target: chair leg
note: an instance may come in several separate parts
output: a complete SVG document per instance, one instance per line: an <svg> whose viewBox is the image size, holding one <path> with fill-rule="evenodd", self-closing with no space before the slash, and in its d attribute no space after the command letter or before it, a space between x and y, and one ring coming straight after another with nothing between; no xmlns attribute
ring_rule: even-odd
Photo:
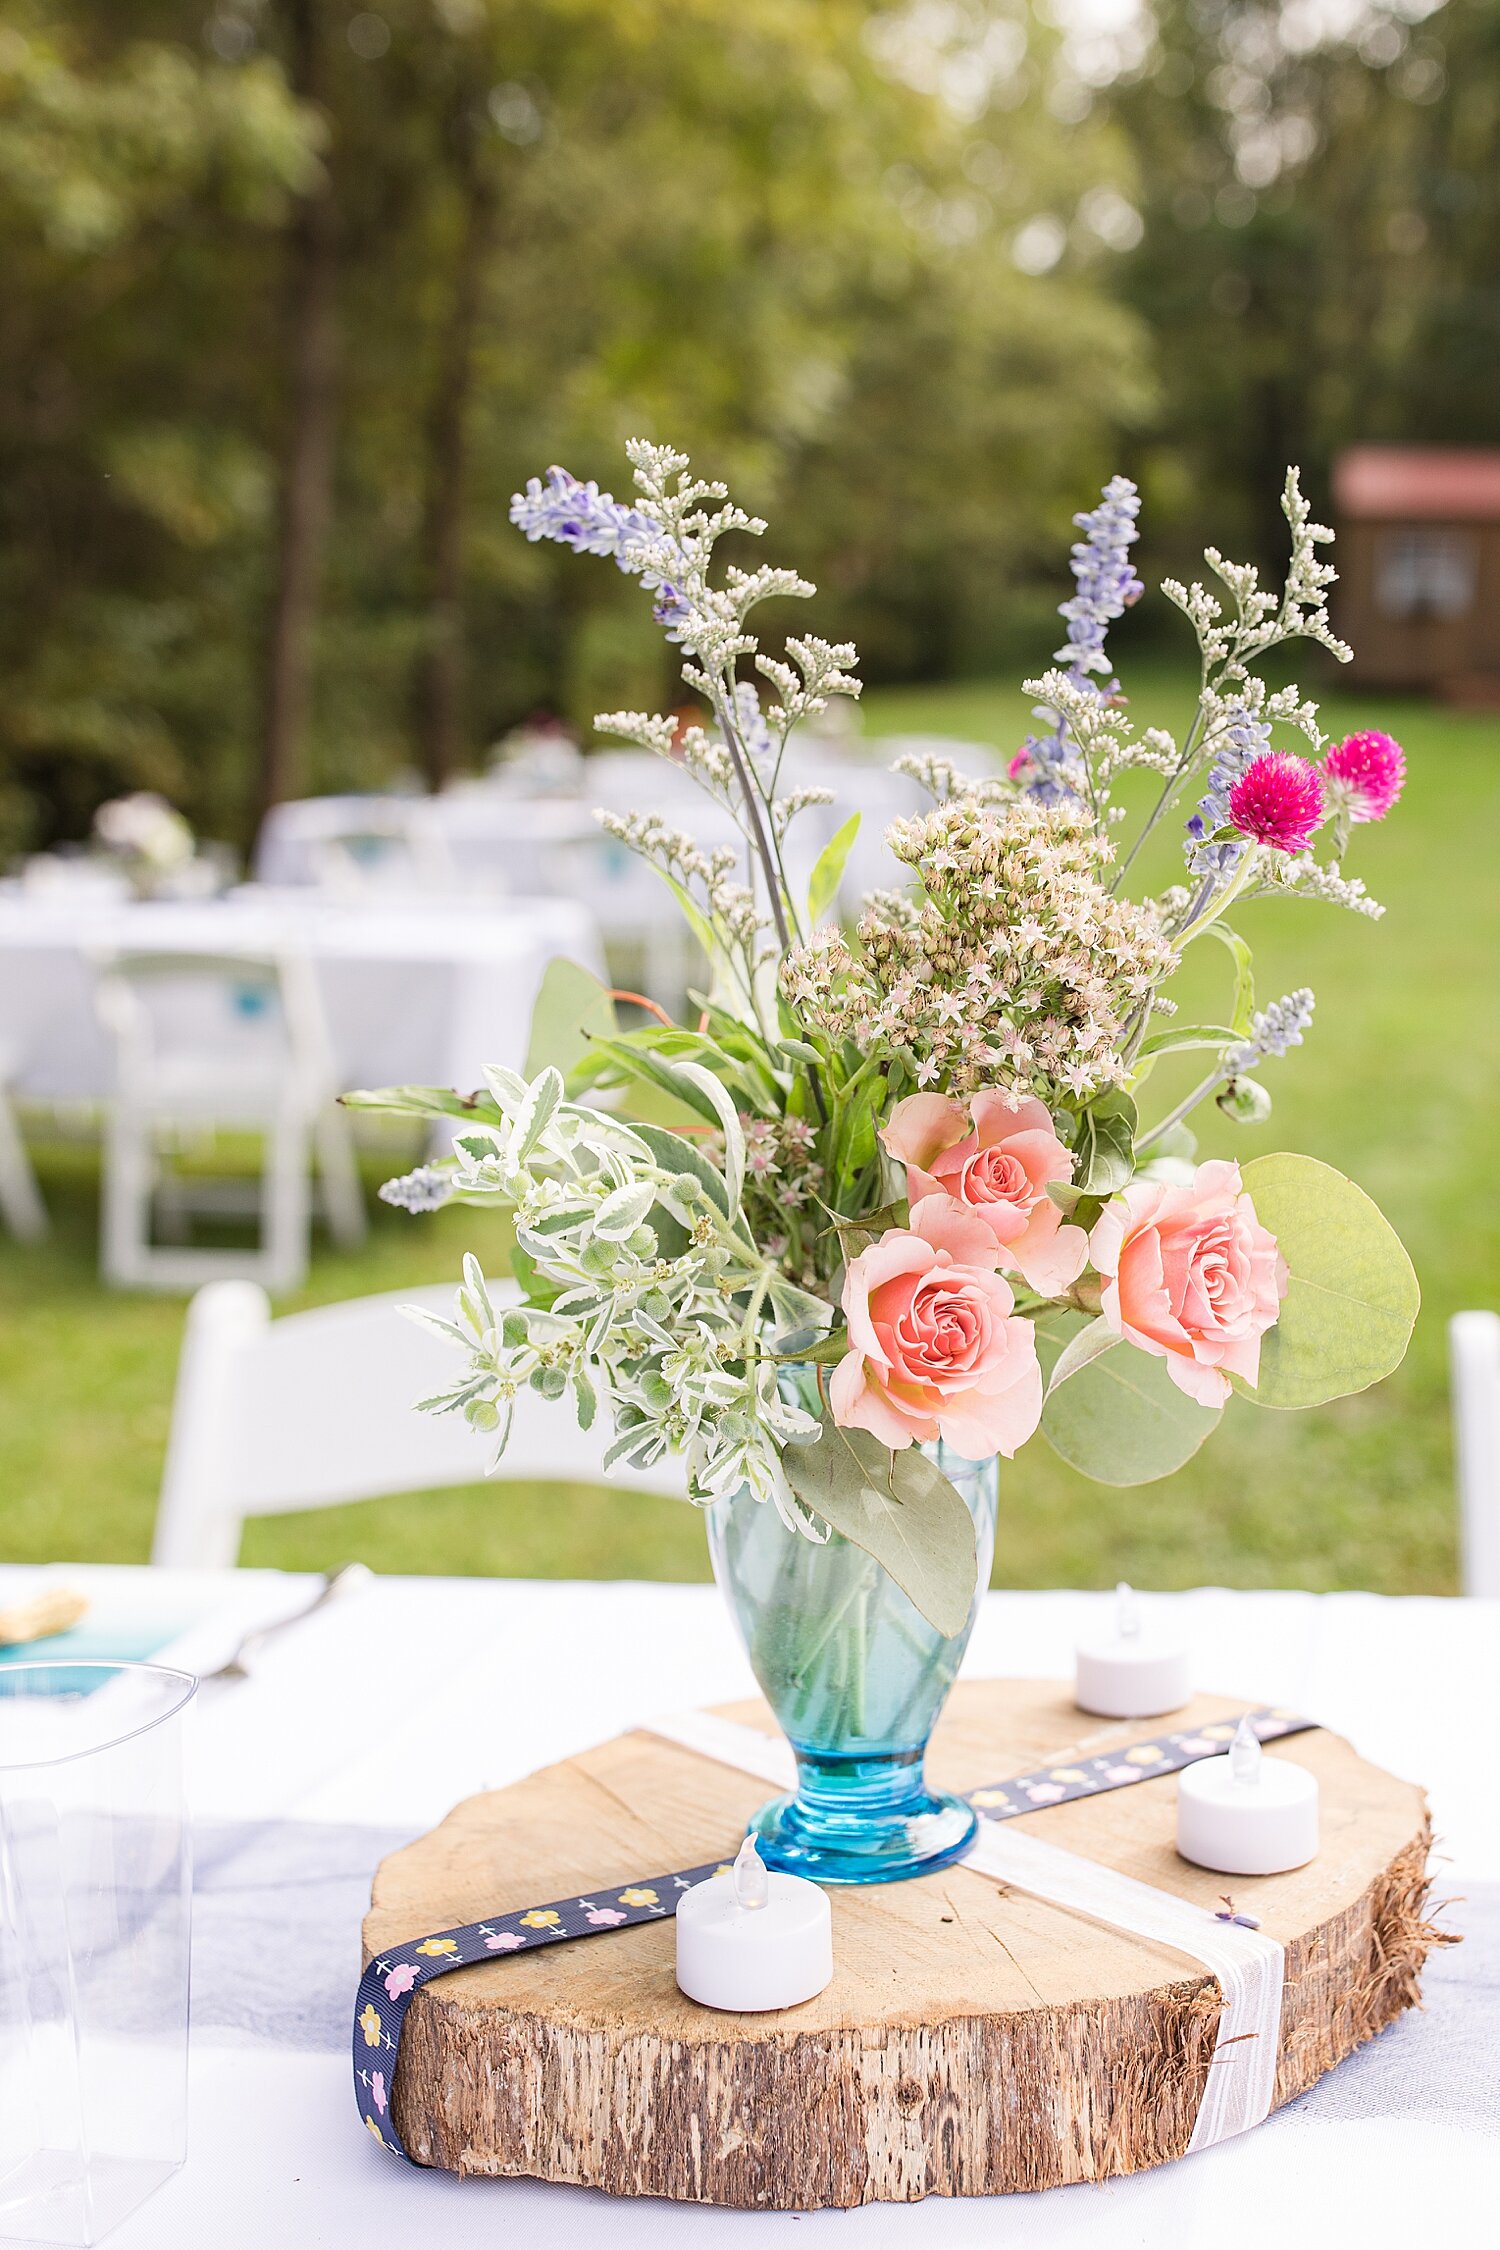
<svg viewBox="0 0 1500 2250"><path fill-rule="evenodd" d="M314 1121L313 1130L325 1213L332 1238L341 1248L356 1249L365 1242L367 1231L367 1219L355 1156L352 1129L346 1112L331 1106L322 1110Z"/></svg>
<svg viewBox="0 0 1500 2250"><path fill-rule="evenodd" d="M49 1233L49 1218L10 1103L0 1089L0 1211L11 1233L19 1240L38 1242Z"/></svg>
<svg viewBox="0 0 1500 2250"><path fill-rule="evenodd" d="M106 1132L101 1208L101 1260L105 1281L113 1286L134 1287L146 1278L149 1266L150 1218L153 1164L150 1123L117 1099L110 1109Z"/></svg>
<svg viewBox="0 0 1500 2250"><path fill-rule="evenodd" d="M305 1278L308 1262L310 1219L309 1145L305 1120L295 1113L283 1112L267 1128L262 1185L262 1277L268 1290L279 1291L297 1288Z"/></svg>

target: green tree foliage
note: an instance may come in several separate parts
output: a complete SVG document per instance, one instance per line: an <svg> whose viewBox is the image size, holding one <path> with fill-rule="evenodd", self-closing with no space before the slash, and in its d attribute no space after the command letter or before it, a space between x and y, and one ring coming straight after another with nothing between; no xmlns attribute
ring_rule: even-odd
<svg viewBox="0 0 1500 2250"><path fill-rule="evenodd" d="M1046 103L1057 35L1024 16L960 7L919 38L906 12L844 0L224 0L215 13L188 0L10 0L0 52L0 239L12 283L0 340L0 727L12 845L80 833L94 802L129 779L164 786L209 830L243 832L255 797L296 338L288 287L305 199L326 193L334 211L336 405L327 548L310 595L313 701L297 779L312 788L375 781L412 764L439 774L539 702L585 720L598 704L656 698L660 653L615 576L525 546L505 520L515 484L559 458L584 475L610 471L626 434L671 435L734 479L824 580L830 627L856 629L887 677L977 662L1079 496L1108 468L1114 428L1147 403L1140 323L1108 296L1104 264L1057 260L1049 232L1091 190L1113 194L1129 163L1106 119L1059 128ZM319 40L318 107L297 102L299 19Z"/></svg>
<svg viewBox="0 0 1500 2250"><path fill-rule="evenodd" d="M0 338L0 843L14 848L83 832L94 803L131 782L151 783L191 802L232 781L224 722L246 662L239 630L253 591L269 493L244 362L257 345L264 234L316 172L320 122L292 105L275 62L253 55L233 65L151 34L150 8L131 8L127 38L112 13L11 3L0 31L0 251L7 280Z"/></svg>
<svg viewBox="0 0 1500 2250"><path fill-rule="evenodd" d="M1159 500L1174 504L1185 545L1201 544L1210 517L1218 539L1280 551L1273 499L1286 461L1301 461L1313 493L1326 493L1332 458L1343 445L1363 440L1491 443L1500 438L1500 168L1500 9L1495 0L1372 0L1365 8L1321 9L1303 0L1156 0L1154 40L1104 100L1135 146L1146 235L1124 270L1125 293L1161 340L1155 483Z"/></svg>

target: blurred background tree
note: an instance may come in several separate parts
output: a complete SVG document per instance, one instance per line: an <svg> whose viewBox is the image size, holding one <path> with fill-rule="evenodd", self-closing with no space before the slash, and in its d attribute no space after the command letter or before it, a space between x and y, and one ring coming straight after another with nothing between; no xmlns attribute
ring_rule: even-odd
<svg viewBox="0 0 1500 2250"><path fill-rule="evenodd" d="M1067 517L1118 459L1146 481L1159 562L1213 535L1273 551L1263 503L1298 456L1318 493L1345 438L1493 436L1497 287L1494 148L1500 0L1159 0L1155 14L1007 0L319 0L0 0L0 662L0 852L83 834L95 803L130 783L164 787L205 830L244 839L271 796L454 772L537 705L573 718L666 692L659 650L623 580L521 543L505 520L510 491L552 460L619 483L625 434L672 435L775 518L775 549L821 581L823 627L858 637L871 679L935 679L991 670L1045 629Z"/></svg>
<svg viewBox="0 0 1500 2250"><path fill-rule="evenodd" d="M1121 273L1123 293L1157 338L1160 400L1152 451L1154 483L1171 506L1183 549L1200 546L1211 515L1221 544L1272 559L1283 541L1276 499L1286 462L1301 462L1313 491L1326 493L1334 453L1355 440L1495 442L1500 433L1500 7L1495 0L1284 0L1159 0L1141 53L1106 96L1135 151L1145 234Z"/></svg>

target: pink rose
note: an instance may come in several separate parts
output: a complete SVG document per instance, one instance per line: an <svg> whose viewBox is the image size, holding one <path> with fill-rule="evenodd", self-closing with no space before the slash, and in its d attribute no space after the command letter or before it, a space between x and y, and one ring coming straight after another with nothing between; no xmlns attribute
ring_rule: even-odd
<svg viewBox="0 0 1500 2250"><path fill-rule="evenodd" d="M1063 1224L1061 1212L1047 1193L1048 1183L1070 1180L1075 1159L1058 1138L1048 1111L1038 1099L989 1090L972 1095L968 1108L945 1096L921 1092L897 1103L881 1136L888 1151L906 1166L908 1195L913 1204L936 1192L951 1195L983 1220L1001 1249L1000 1264L1018 1271L1031 1286L1046 1295L1057 1295L1079 1277L1087 1260L1088 1240L1083 1228Z"/></svg>
<svg viewBox="0 0 1500 2250"><path fill-rule="evenodd" d="M992 1231L977 1215L941 1194L917 1201L909 1229L890 1229L848 1267L842 1298L851 1349L835 1370L829 1388L834 1417L841 1426L863 1428L894 1450L941 1437L967 1458L1011 1457L1038 1426L1043 1389L1031 1324L1013 1316L1014 1293L994 1269L1000 1253Z"/></svg>
<svg viewBox="0 0 1500 2250"><path fill-rule="evenodd" d="M1213 1160L1198 1166L1191 1186L1136 1181L1110 1202L1091 1231L1091 1260L1104 1280L1101 1312L1112 1327L1136 1347L1165 1358L1169 1375L1181 1390L1205 1406L1219 1406L1229 1397L1231 1372L1253 1385L1258 1379L1260 1338L1277 1320L1289 1277L1273 1236L1257 1221L1250 1196L1242 1190L1238 1164Z"/></svg>

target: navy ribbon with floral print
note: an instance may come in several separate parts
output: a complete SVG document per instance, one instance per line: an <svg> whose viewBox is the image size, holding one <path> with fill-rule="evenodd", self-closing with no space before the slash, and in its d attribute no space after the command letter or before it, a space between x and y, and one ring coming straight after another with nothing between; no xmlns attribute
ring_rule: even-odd
<svg viewBox="0 0 1500 2250"><path fill-rule="evenodd" d="M565 1942L672 1917L683 1892L727 1867L730 1855L693 1868L650 1877L537 1906L513 1910L386 1949L367 1967L356 1992L353 2059L356 2101L366 2129L390 2152L408 2157L391 2114L391 2098L403 2022L412 1997L427 1984L453 1970L554 1943ZM1236 1717L1064 1763L968 1792L968 1799L987 1820L1003 1820L1159 1777L1226 1750L1240 1721ZM1259 1739L1268 1740L1313 1729L1318 1723L1283 1709L1263 1708L1245 1714Z"/></svg>

